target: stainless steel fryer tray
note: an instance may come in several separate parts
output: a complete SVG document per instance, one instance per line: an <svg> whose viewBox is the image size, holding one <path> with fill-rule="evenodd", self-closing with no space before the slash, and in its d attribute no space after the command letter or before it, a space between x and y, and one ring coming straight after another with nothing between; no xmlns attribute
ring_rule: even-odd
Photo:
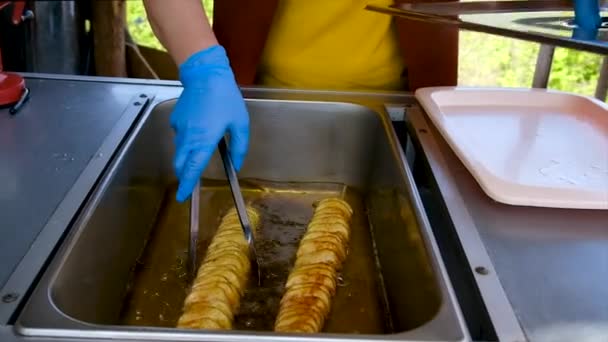
<svg viewBox="0 0 608 342"><path fill-rule="evenodd" d="M271 181L318 182L336 182L364 190L371 223L376 227L378 256L384 273L387 295L398 333L378 335L340 334L288 335L297 341L340 340L460 341L469 339L461 315L408 168L386 113L354 104L271 100L248 100L252 124L252 141L248 160L240 175L247 178L258 178ZM171 166L172 138L167 122L174 100L154 106L145 113L121 149L104 178L72 228L69 236L46 272L16 324L17 331L23 335L86 338L110 338L154 340L180 340L231 341L250 340L267 341L284 339L288 336L269 332L200 332L161 328L124 327L116 324L131 268L144 246L167 185L175 182ZM414 270L431 269L439 302L425 301L425 290L416 286ZM408 237L421 240L423 247L422 258L408 258L399 241ZM408 325L408 316L433 304L435 314L417 326ZM223 179L220 159L215 156L205 174L206 178ZM381 214L387 207L401 213L389 218Z"/></svg>

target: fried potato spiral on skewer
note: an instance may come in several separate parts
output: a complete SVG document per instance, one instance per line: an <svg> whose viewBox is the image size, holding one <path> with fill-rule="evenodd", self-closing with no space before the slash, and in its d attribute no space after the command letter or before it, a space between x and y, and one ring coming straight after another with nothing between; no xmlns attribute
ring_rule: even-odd
<svg viewBox="0 0 608 342"><path fill-rule="evenodd" d="M245 290L250 270L249 247L243 233L236 209L232 207L223 218L208 248L204 259L198 270L190 292L185 301L182 314L177 323L177 328L208 329L231 329L234 317L239 307L241 297ZM260 217L255 209L247 206L247 211L254 233L258 230L260 223Z"/></svg>
<svg viewBox="0 0 608 342"><path fill-rule="evenodd" d="M336 198L329 198L320 201L316 207L311 221L298 247L295 264L288 277L275 324L275 332L300 332L313 333L321 331L331 308L331 302L337 286L337 274L346 258L350 233L350 222L353 212L350 206L343 200Z"/></svg>

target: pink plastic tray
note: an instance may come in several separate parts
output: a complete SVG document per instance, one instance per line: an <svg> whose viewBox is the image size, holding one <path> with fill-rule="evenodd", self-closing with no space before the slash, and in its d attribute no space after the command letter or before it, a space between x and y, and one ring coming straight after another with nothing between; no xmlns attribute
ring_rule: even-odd
<svg viewBox="0 0 608 342"><path fill-rule="evenodd" d="M518 89L452 88L442 87L420 89L415 93L418 100L444 138L488 196L499 202L514 205L586 209L608 209L608 105L595 99L567 93L535 89Z"/></svg>

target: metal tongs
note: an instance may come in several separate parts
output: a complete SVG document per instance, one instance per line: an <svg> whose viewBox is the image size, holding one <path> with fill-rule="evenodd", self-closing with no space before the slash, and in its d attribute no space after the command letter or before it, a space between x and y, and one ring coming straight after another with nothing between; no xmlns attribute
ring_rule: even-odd
<svg viewBox="0 0 608 342"><path fill-rule="evenodd" d="M257 285L261 286L261 274L257 255L255 247L254 238L250 222L248 217L244 200L240 188L236 172L228 153L226 141L223 137L219 143L218 148L223 161L224 166L231 190L232 195L245 238L249 246L249 257L251 264L252 272L256 278ZM200 180L196 185L191 197L190 204L190 235L188 255L188 264L192 278L196 277L197 247L199 224L199 212Z"/></svg>
<svg viewBox="0 0 608 342"><path fill-rule="evenodd" d="M227 177L237 212L245 238L249 246L249 257L251 264L252 272L256 278L258 286L261 285L261 276L258 259L255 247L253 231L248 217L244 200L239 185L236 171L229 155L225 138L222 138L218 144L220 154L223 161L224 167Z"/></svg>
<svg viewBox="0 0 608 342"><path fill-rule="evenodd" d="M188 259L188 263L189 273L192 279L196 278L197 248L198 243L199 223L200 179L196 184L191 196L190 203L190 219L189 240Z"/></svg>

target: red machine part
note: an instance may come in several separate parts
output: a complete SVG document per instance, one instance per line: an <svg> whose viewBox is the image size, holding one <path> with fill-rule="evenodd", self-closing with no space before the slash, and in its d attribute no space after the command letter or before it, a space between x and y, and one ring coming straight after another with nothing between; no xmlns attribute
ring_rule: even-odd
<svg viewBox="0 0 608 342"><path fill-rule="evenodd" d="M14 104L18 102L21 98L25 89L25 83L24 78L17 74L11 73L0 72L0 106L6 106Z"/></svg>
<svg viewBox="0 0 608 342"><path fill-rule="evenodd" d="M19 1L0 1L0 10L6 6L7 6L12 2L13 4L12 22L14 25L18 25L22 20L22 15L24 11L26 2L24 1L26 0L21 0Z"/></svg>
<svg viewBox="0 0 608 342"><path fill-rule="evenodd" d="M25 89L25 81L20 75L13 73L3 72L2 59L0 50L0 106L7 106L18 102L23 94ZM12 24L16 25L22 21L22 16L25 6L25 1L0 1L0 10L1 10L12 2L13 2Z"/></svg>

